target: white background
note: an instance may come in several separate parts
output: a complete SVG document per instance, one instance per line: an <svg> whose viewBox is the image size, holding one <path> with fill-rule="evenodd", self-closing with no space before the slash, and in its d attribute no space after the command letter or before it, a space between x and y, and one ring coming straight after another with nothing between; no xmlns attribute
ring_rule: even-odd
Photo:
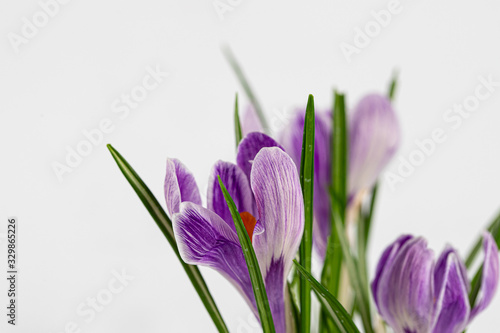
<svg viewBox="0 0 500 333"><path fill-rule="evenodd" d="M276 119L276 130L283 126L280 115L297 106L304 106L309 93L314 94L317 108L330 108L332 91L335 87L347 92L350 107L365 93L375 91L385 93L393 69L400 69L400 82L395 104L401 120L403 139L399 154L406 159L417 147L413 141L428 138L435 128L444 128L448 138L402 183L393 190L385 182L381 188L370 252L371 272L384 247L404 232L425 236L437 254L449 242L463 254L500 207L499 195L500 87L455 131L442 119L445 111L474 93L480 75L500 81L499 6L497 1L401 1L402 11L348 62L338 47L343 41L352 44L356 28L373 21L370 11L387 8L388 1L242 1L220 19L211 1L114 1L75 0L61 6L58 13L16 52L8 38L9 33L21 34L24 16L30 20L41 9L37 1L0 1L0 133L1 149L0 232L5 232L7 216L16 215L20 222L19 324L14 328L8 326L2 309L0 331L61 333L69 321L77 323L81 332L210 332L216 331L170 247L112 160L104 143L112 143L138 171L162 204L165 157L178 157L193 171L204 193L211 165L218 159L235 159L232 120L234 93L242 90L219 50L223 43L229 44L241 62L270 119ZM245 303L229 283L211 270L201 269L232 332L245 332L243 323L251 318ZM110 118L115 126L82 162L59 182L52 168L54 162L64 163L67 146L74 148L84 138L82 131L95 129L103 118ZM149 65L170 72L170 76L124 119L112 112L112 102L141 83ZM89 322L75 312L79 305L106 288L114 270L125 270L136 278ZM490 332L499 325L500 296L472 323L470 332ZM5 278L0 279L0 304L7 304ZM397 157L386 171L397 171ZM5 263L5 240L2 244L2 271Z"/></svg>

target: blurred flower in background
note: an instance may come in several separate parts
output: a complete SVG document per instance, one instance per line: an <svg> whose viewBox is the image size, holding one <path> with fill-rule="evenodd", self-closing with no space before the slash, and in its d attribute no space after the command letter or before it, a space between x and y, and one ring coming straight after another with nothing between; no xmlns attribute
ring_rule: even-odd
<svg viewBox="0 0 500 333"><path fill-rule="evenodd" d="M361 99L349 117L349 162L348 183L349 203L359 203L376 182L383 169L389 162L396 152L400 139L400 128L396 115L388 98L378 94L371 94ZM331 231L331 213L329 189L331 185L331 157L332 117L330 111L316 112L315 135L315 162L314 197L314 242L319 255L324 259L328 238ZM279 141L294 160L295 164L300 168L300 164L305 111L299 109L289 125L281 132Z"/></svg>
<svg viewBox="0 0 500 333"><path fill-rule="evenodd" d="M401 236L384 251L378 264L375 278L371 285L373 296L379 312L383 319L393 328L396 333L406 333L410 332L421 333L429 332L436 333L458 333L463 331L474 317L488 306L492 299L497 288L499 275L499 259L497 245L490 233L485 233L483 238L484 260L482 268L481 282L476 299L469 300L470 282L468 278L465 266L455 250L448 245L435 263L433 251L428 249L426 240L420 237L416 238L409 235Z"/></svg>

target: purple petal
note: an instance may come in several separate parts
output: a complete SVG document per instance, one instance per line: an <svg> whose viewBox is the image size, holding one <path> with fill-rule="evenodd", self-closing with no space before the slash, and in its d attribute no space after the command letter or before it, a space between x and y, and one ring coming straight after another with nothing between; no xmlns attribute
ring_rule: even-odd
<svg viewBox="0 0 500 333"><path fill-rule="evenodd" d="M349 193L354 194L361 190L372 187L382 171L396 152L400 139L400 130L396 115L389 100L385 96L373 94L365 97L361 100L355 109L350 122L349 179Z"/></svg>
<svg viewBox="0 0 500 333"><path fill-rule="evenodd" d="M393 243L385 249L377 265L375 277L371 285L371 288L375 303L379 308L378 293L378 289L380 282L381 277L383 273L391 268L393 263L394 259L401 249L404 244L414 238L410 234L401 236Z"/></svg>
<svg viewBox="0 0 500 333"><path fill-rule="evenodd" d="M251 174L251 186L255 196L257 206L259 225L253 237L253 244L262 274L266 282L266 289L273 292L269 298L271 305L274 319L281 328L284 322L285 305L283 299L284 288L286 278L298 249L302 236L304 225L304 212L303 199L297 169L291 158L280 148L274 147L272 148L263 148L255 157Z"/></svg>
<svg viewBox="0 0 500 333"><path fill-rule="evenodd" d="M275 327L276 333L283 333L287 332L286 327L286 319L285 290L285 282L286 276L284 273L284 268L283 257L279 261L272 261L265 279L266 290L268 295L269 303Z"/></svg>
<svg viewBox="0 0 500 333"><path fill-rule="evenodd" d="M386 262L379 280L375 298L377 298L380 314L396 332L429 332L433 323L433 286L432 275L434 266L432 250L427 249L426 241L421 238L414 238L405 242L390 264Z"/></svg>
<svg viewBox="0 0 500 333"><path fill-rule="evenodd" d="M331 219L329 190L328 189L331 184L331 152L330 148L331 136L331 114L328 112L317 112L315 120L315 166L314 193L314 223L313 227L314 243L320 257L324 258L328 239L331 232ZM295 116L288 127L281 134L281 141L285 149L290 155L294 161L299 171L300 166L303 135L303 130L305 119L305 110L298 110Z"/></svg>
<svg viewBox="0 0 500 333"><path fill-rule="evenodd" d="M281 144L282 143L285 150L290 156L293 160L298 169L300 168L301 162L301 155L303 135L303 130L305 119L305 109L298 109L289 124L284 129L280 134L279 140Z"/></svg>
<svg viewBox="0 0 500 333"><path fill-rule="evenodd" d="M252 286L247 267L239 241L236 232L228 226L226 222L213 212L198 205L189 202L185 202L180 205L180 212L174 215L173 222L174 233L182 259L189 264L207 266L216 270L226 277L242 294L251 306L255 314L256 312L256 306Z"/></svg>
<svg viewBox="0 0 500 333"><path fill-rule="evenodd" d="M170 158L167 159L166 174L164 185L164 191L167 208L170 215L171 216L179 211L179 206L181 202L187 201L202 205L201 204L201 197L195 180L192 174L179 160Z"/></svg>
<svg viewBox="0 0 500 333"><path fill-rule="evenodd" d="M275 140L265 134L258 132L252 132L247 135L240 143L238 147L237 160L237 164L244 172L246 176L250 179L250 173L252 168L252 164L255 157L260 150L265 147L277 147L282 148Z"/></svg>
<svg viewBox="0 0 500 333"><path fill-rule="evenodd" d="M467 325L470 312L470 309L467 286L467 279L464 264L460 260L456 251L451 248L447 248L441 255L436 265L434 273L435 298L436 302L434 311L434 315L436 322L432 331L434 333L458 333L463 331Z"/></svg>
<svg viewBox="0 0 500 333"><path fill-rule="evenodd" d="M471 313L471 320L480 312L484 310L490 303L497 289L499 276L499 258L497 245L491 234L486 232L483 237L484 261L483 266L481 286L476 303Z"/></svg>
<svg viewBox="0 0 500 333"><path fill-rule="evenodd" d="M241 124L242 132L243 136L245 136L252 132L264 132L263 127L257 114L254 107L250 104L246 109L242 118Z"/></svg>
<svg viewBox="0 0 500 333"><path fill-rule="evenodd" d="M236 165L228 162L218 161L213 168L209 180L207 200L207 208L213 211L223 219L236 232L234 222L219 184L218 177L219 176L233 199L239 212L248 212L254 216L254 203L253 194L250 188L249 180L240 168Z"/></svg>
<svg viewBox="0 0 500 333"><path fill-rule="evenodd" d="M448 245L443 251L438 259L436 263L434 276L435 278L435 289L437 293L438 293L442 285L443 278L446 271L447 263L448 258L450 254L454 254L457 258L461 258L455 249ZM457 264L467 292L469 292L470 286L467 276L467 270L463 262L460 259Z"/></svg>

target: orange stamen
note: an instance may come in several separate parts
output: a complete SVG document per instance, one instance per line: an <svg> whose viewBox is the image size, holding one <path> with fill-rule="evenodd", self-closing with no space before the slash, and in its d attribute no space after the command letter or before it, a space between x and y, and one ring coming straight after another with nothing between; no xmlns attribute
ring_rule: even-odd
<svg viewBox="0 0 500 333"><path fill-rule="evenodd" d="M253 232L257 221L253 215L247 212L241 212L240 215L243 222L246 230L250 238L250 240L252 240Z"/></svg>

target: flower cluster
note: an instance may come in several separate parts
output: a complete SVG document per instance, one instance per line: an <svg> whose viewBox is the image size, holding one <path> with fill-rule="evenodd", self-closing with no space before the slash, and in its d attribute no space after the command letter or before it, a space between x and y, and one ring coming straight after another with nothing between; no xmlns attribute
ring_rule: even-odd
<svg viewBox="0 0 500 333"><path fill-rule="evenodd" d="M426 240L420 237L416 238L410 235L401 236L384 251L378 265L375 278L371 285L375 302L382 317L397 332L405 333L410 332L454 333L462 332L470 321L481 311L485 309L491 301L497 287L499 274L499 265L498 248L490 233L485 233L483 242L484 254L484 261L481 277L482 283L475 304L471 304L469 299L470 285L465 266L455 249L450 246L446 247L435 263L433 252L427 248Z"/></svg>
<svg viewBox="0 0 500 333"><path fill-rule="evenodd" d="M310 332L312 320L318 322L320 332L359 332L355 319L358 315L366 333L384 332L387 324L395 333L460 333L467 329L470 322L490 304L497 288L499 277L499 260L497 244L500 240L500 216L489 226L482 239L484 257L473 279L470 267L481 247L480 241L464 262L454 248L447 246L436 261L424 238L402 235L382 253L374 276L370 279L367 262L367 245L376 196L375 184L399 146L401 133L398 120L390 98L379 94L371 94L364 97L349 111L341 102L332 110L315 112L312 95L305 109L298 109L288 125L274 138L266 133L261 112L252 107L248 108L241 121L236 112L235 129L238 144L235 162L217 161L210 172L205 206L194 176L182 162L173 158L167 158L164 192L169 217L164 213L143 183L122 157L110 146L114 157L178 254L186 271L220 332L229 332L196 265L210 267L226 278L241 294L266 332ZM319 281L312 275L311 255L313 244L322 269ZM321 311L317 317L311 316L311 290L321 302ZM359 237L349 237L347 232L355 230ZM372 314L372 299L379 315Z"/></svg>

